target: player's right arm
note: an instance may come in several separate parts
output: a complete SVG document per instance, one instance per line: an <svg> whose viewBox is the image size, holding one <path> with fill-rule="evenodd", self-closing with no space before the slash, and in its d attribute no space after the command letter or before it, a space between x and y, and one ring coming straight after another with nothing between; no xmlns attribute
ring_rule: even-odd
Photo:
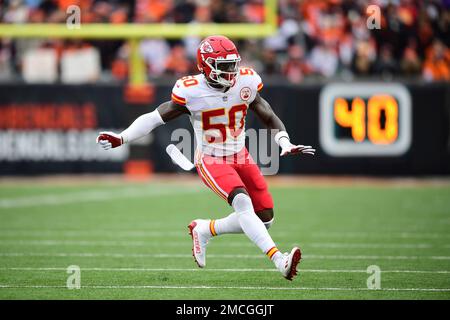
<svg viewBox="0 0 450 320"><path fill-rule="evenodd" d="M142 115L135 120L129 127L119 134L112 132L101 132L97 138L97 142L105 150L116 147L140 138L148 134L157 127L166 123L171 120L176 118L183 114L189 114L190 112L187 107L187 100L189 97L189 90L185 90L190 86L185 84L185 81L192 81L190 77L186 77L178 80L172 89L171 100L161 104L152 112Z"/></svg>
<svg viewBox="0 0 450 320"><path fill-rule="evenodd" d="M126 129L119 134L112 132L100 132L97 138L97 142L102 148L106 150L117 147L125 143L127 143L140 138L148 134L157 127L166 123L180 116L189 112L185 106L178 104L173 101L168 101L161 104L152 112L144 114L139 117Z"/></svg>

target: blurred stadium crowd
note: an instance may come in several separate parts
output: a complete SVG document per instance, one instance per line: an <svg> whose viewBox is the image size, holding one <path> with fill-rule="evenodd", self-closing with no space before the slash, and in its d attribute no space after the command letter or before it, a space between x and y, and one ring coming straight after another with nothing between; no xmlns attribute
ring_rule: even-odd
<svg viewBox="0 0 450 320"><path fill-rule="evenodd" d="M243 64L253 66L260 74L286 77L291 83L300 83L309 79L368 77L381 77L385 79L399 77L423 79L427 81L450 81L450 0L278 0L278 31L276 35L261 40L251 39L238 41L238 47L243 58ZM0 23L65 23L67 18L66 7L75 4L81 8L81 23L154 23L160 22L197 24L209 22L226 23L237 22L260 23L264 21L263 0L135 0L131 1L119 0L106 1L94 0L5 0L1 2ZM87 79L94 82L102 78L122 80L127 79L129 46L126 41L39 40L21 40L1 39L0 52L0 79L19 79L23 76L24 60L27 52L42 48L54 51L54 58L60 61L67 52L80 52L87 50L96 57L98 74ZM149 39L142 41L140 51L147 65L149 78L176 77L196 72L195 55L200 38L190 37L179 40ZM381 9L381 29L368 30L366 9L369 4L377 4Z"/></svg>

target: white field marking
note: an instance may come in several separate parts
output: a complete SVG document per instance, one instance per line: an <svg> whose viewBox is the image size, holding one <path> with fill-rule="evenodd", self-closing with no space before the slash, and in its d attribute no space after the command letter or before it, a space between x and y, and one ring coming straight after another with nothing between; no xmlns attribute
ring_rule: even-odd
<svg viewBox="0 0 450 320"><path fill-rule="evenodd" d="M114 229L63 229L44 229L40 230L34 229L0 229L0 236L14 237L15 236L53 236L58 235L78 237L93 235L101 237L112 235L115 237L145 237L155 235L162 235L168 232L174 235L181 235L182 232L173 230L181 226L174 226L170 229L165 229L164 227L170 227L170 224L159 221L152 221L151 226L153 228L146 230L135 230L137 231ZM186 236L187 232L183 234Z"/></svg>
<svg viewBox="0 0 450 320"><path fill-rule="evenodd" d="M329 259L334 260L369 260L373 259L380 260L427 260L450 260L450 256L403 256L405 255L399 256L373 255L302 255L306 259L314 259L323 260L321 259L327 260Z"/></svg>
<svg viewBox="0 0 450 320"><path fill-rule="evenodd" d="M121 241L99 240L26 240L10 240L0 239L0 246L5 245L9 246L14 245L19 245L54 246L64 245L85 246L108 246L145 247L162 246L151 241ZM312 247L315 248L367 248L374 249L378 248L387 249L426 249L433 248L433 245L429 244L378 244L374 243L370 244L340 243L310 243L306 242L301 245L296 243L287 244L290 246L300 246L304 248ZM249 242L227 242L215 243L211 245L218 247L254 247L254 244ZM164 247L179 247L185 245L191 245L191 240L185 236L186 241L172 241L164 242ZM163 236L171 235L166 233L161 232L160 235Z"/></svg>
<svg viewBox="0 0 450 320"><path fill-rule="evenodd" d="M163 254L127 253L37 253L31 252L27 253L21 252L14 252L4 253L0 252L0 257L28 257L32 256L41 257L99 257L122 258L187 258L192 259L192 254L179 254L175 253ZM324 255L304 254L301 258L315 260L450 260L450 256L397 256L375 255ZM267 259L265 255L262 254L258 255L246 254L209 254L208 258L227 259Z"/></svg>
<svg viewBox="0 0 450 320"><path fill-rule="evenodd" d="M252 269L248 268L234 269L212 269L204 268L206 269L194 268L113 268L91 267L82 268L82 271L116 272L219 272L223 273L246 272L280 272L276 269L260 268ZM300 269L299 273L362 273L366 274L368 270L364 269L359 270L357 269ZM66 271L68 268L54 267L0 267L0 271ZM450 274L450 271L444 270L435 270L437 271L429 270L382 270L381 273L402 273L425 274Z"/></svg>
<svg viewBox="0 0 450 320"><path fill-rule="evenodd" d="M314 236L324 238L332 238L336 237L343 238L373 238L371 237L380 238L428 238L433 239L450 238L450 233L432 233L416 232L412 231L408 232L381 232L377 233L369 232L357 232L353 231L345 232L346 231L338 232L331 231L329 232L318 232L314 233Z"/></svg>
<svg viewBox="0 0 450 320"><path fill-rule="evenodd" d="M9 198L0 198L0 208L5 209L27 207L33 207L47 205L56 205L87 202L112 201L119 198L133 198L158 196L202 192L203 189L195 187L189 187L191 188L175 189L172 188L168 189L124 188L118 188L113 190L109 189L93 190L81 192L72 192L57 194L45 194L32 196Z"/></svg>
<svg viewBox="0 0 450 320"><path fill-rule="evenodd" d="M32 236L36 237L41 236L55 236L56 233L58 236L67 237L76 237L76 238L89 236L96 235L103 237L108 236L117 238L122 236L114 230L106 231L104 233L100 233L93 231L88 230L82 231L71 231L57 230L53 231L43 230L42 232L38 231L33 231L27 232L25 231L16 233L15 231L10 232L6 231L0 231L0 236L14 237L17 236ZM187 232L173 231L173 229L166 231L157 231L153 230L132 235L131 233L121 237L139 237L146 238L163 237L167 236L179 238L181 237L186 238L190 238Z"/></svg>
<svg viewBox="0 0 450 320"><path fill-rule="evenodd" d="M397 249L401 248L406 249L427 249L435 247L430 244L421 243L419 244L413 244L409 243L405 244L399 244L385 243L387 244L379 243L307 243L307 241L304 245L305 247L326 248L369 248L373 249L377 248L388 249L390 248Z"/></svg>
<svg viewBox="0 0 450 320"><path fill-rule="evenodd" d="M160 221L155 221L148 230L103 229L85 230L69 229L47 229L43 230L29 229L13 229L0 228L0 235L34 235L39 236L47 234L51 235L55 233L76 237L90 235L98 235L100 236L112 234L119 237L150 237L168 234L172 236L185 237L187 232L179 231L174 231L176 227L168 228L168 224ZM294 233L304 238L324 238L329 239L340 238L381 238L385 240L389 238L416 239L422 239L426 238L433 239L437 239L450 238L450 233L392 232L392 233L385 232L376 233L356 232L305 232L297 230L285 230L285 232L271 232L272 237L283 238L290 236Z"/></svg>
<svg viewBox="0 0 450 320"><path fill-rule="evenodd" d="M226 289L249 290L263 290L286 291L374 291L411 291L434 292L450 292L450 288L383 288L379 289L357 288L309 287L271 287L241 286L167 286L145 285L127 285L123 286L119 285L83 285L80 289L186 289L190 290L195 289L211 289L219 290ZM65 286L37 285L28 285L0 284L0 289L43 289L52 288L59 289L59 288L66 289L68 288Z"/></svg>
<svg viewBox="0 0 450 320"><path fill-rule="evenodd" d="M109 247L114 246L139 247L143 246L147 247L160 246L162 245L160 243L156 243L149 241L113 241L103 240L99 241L85 240L0 240L0 246L20 245L53 246L67 245L82 246L107 246ZM176 242L172 244L168 243L167 246L170 247L176 247L184 245L192 245L191 241L186 240L185 242ZM160 233L162 237L165 233Z"/></svg>

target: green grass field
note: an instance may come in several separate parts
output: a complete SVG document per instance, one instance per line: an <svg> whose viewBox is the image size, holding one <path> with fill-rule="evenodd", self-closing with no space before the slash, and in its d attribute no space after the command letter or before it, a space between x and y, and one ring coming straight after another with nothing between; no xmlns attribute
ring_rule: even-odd
<svg viewBox="0 0 450 320"><path fill-rule="evenodd" d="M187 225L193 218L222 217L231 212L230 207L200 184L184 185L157 182L141 184L77 183L68 184L0 184L0 299L450 299L450 186L399 185L353 186L271 187L275 202L276 221L270 232L280 249L287 251L295 244L301 247L303 255L298 276L293 282L286 281L273 267L271 262L243 235L227 235L213 239L208 247L207 268L199 270L191 257L191 240L187 233ZM70 264L81 267L81 290L66 289L67 268ZM367 267L376 264L381 270L381 290L367 289Z"/></svg>

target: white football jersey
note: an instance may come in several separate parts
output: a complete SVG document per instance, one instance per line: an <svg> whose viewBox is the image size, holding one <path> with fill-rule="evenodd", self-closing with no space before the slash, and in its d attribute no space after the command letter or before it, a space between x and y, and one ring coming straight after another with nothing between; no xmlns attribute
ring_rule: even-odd
<svg viewBox="0 0 450 320"><path fill-rule="evenodd" d="M173 88L171 97L173 102L187 108L190 113L190 118L196 138L198 152L214 156L228 156L239 152L245 145L245 120L248 108L255 98L258 92L263 86L260 76L252 68L241 67L235 83L232 87L225 92L209 86L204 75L200 74L184 77L178 80Z"/></svg>

